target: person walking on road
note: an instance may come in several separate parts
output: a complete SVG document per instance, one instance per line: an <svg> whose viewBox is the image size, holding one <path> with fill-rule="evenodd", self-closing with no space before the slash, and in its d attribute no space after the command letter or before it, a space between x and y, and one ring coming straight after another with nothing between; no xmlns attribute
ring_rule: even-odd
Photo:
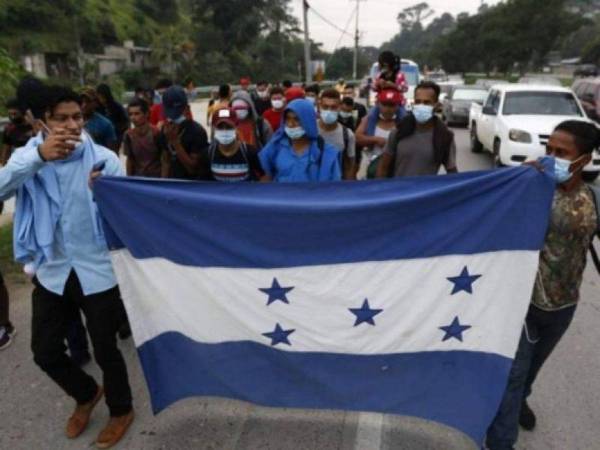
<svg viewBox="0 0 600 450"><path fill-rule="evenodd" d="M6 166L0 170L0 200L17 195L14 226L16 260L33 266L35 272L32 299L32 349L35 363L77 403L66 425L66 436L72 439L81 435L88 425L94 407L104 395L111 417L95 441L98 448L112 447L121 439L133 421L132 398L125 361L117 346L116 337L120 312L120 294L88 180L94 167L108 175L122 175L121 163L115 153L95 143L83 130L84 118L79 95L64 87L47 87L44 93L45 101L44 125L48 131L39 134L13 155ZM99 385L66 355L64 346L73 307L83 311L94 350L95 358L103 374L104 386Z"/></svg>
<svg viewBox="0 0 600 450"><path fill-rule="evenodd" d="M341 172L339 162L339 151L334 147L326 143L319 135L318 128L313 105L305 99L298 99L289 103L283 114L284 124L277 130L269 143L258 155L265 174L262 181L291 182L328 181L336 181L341 179Z"/></svg>
<svg viewBox="0 0 600 450"><path fill-rule="evenodd" d="M273 133L270 124L260 116L256 110L255 106L250 94L246 91L240 90L233 95L231 102L231 107L235 110L238 121L237 130L240 139L246 144L259 150L263 148L269 141Z"/></svg>
<svg viewBox="0 0 600 450"><path fill-rule="evenodd" d="M378 103L361 122L356 131L356 140L358 147L363 148L356 179L361 180L375 178L376 170L382 154L384 153L388 138L391 132L400 122L405 115L405 111L402 105L402 96L396 89L387 89L378 93Z"/></svg>
<svg viewBox="0 0 600 450"><path fill-rule="evenodd" d="M340 124L338 120L341 104L341 97L338 91L332 88L324 90L321 94L319 104L320 110L318 123L319 129L319 134L325 142L335 147L339 153L339 159L344 180L351 180L355 179L355 169L356 149L354 133L349 129Z"/></svg>
<svg viewBox="0 0 600 450"><path fill-rule="evenodd" d="M587 259L587 252L594 235L598 233L600 219L598 215L599 194L583 182L582 170L591 160L593 150L600 146L599 132L593 124L580 121L567 121L558 125L550 137L547 146L547 155L554 157L557 185L544 246L539 257L539 266L530 305L504 396L496 416L487 433L487 447L491 450L512 450L517 441L520 424L525 430L533 430L536 425L536 416L527 401L539 372L567 330L575 314L580 297L580 288Z"/></svg>
<svg viewBox="0 0 600 450"><path fill-rule="evenodd" d="M144 100L138 99L134 99L128 106L128 114L134 127L125 133L123 144L124 153L127 158L126 167L128 176L152 177L157 178L168 175L162 169L162 155L165 149L161 147L160 138L160 131L149 122L149 109L148 105Z"/></svg>
<svg viewBox="0 0 600 450"><path fill-rule="evenodd" d="M413 109L397 126L390 134L386 148L377 167L377 178L428 175L436 175L442 165L447 173L456 173L456 146L453 133L447 127L433 112L439 104L440 87L435 82L421 82L415 90L415 99Z"/></svg>
<svg viewBox="0 0 600 450"><path fill-rule="evenodd" d="M264 112L263 117L270 125L272 130L275 132L279 129L281 125L283 112L286 104L284 93L284 90L280 87L275 86L271 90L270 94L271 108Z"/></svg>
<svg viewBox="0 0 600 450"><path fill-rule="evenodd" d="M233 108L225 108L216 111L213 117L213 126L215 138L201 159L200 168L200 179L211 181L230 182L257 181L264 175L258 159L257 149L240 139L239 122L236 112Z"/></svg>

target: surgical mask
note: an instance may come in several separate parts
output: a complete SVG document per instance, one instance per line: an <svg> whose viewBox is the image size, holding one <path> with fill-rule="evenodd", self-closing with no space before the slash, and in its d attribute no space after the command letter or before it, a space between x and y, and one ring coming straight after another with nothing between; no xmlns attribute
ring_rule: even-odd
<svg viewBox="0 0 600 450"><path fill-rule="evenodd" d="M572 161L565 159L554 157L555 163L554 165L555 169L555 178L557 183L561 184L566 182L572 178L574 172L571 172L570 169L571 165L575 163L581 159L581 157L577 158L576 160Z"/></svg>
<svg viewBox="0 0 600 450"><path fill-rule="evenodd" d="M169 121L178 125L185 121L185 116L183 115L175 119Z"/></svg>
<svg viewBox="0 0 600 450"><path fill-rule="evenodd" d="M284 101L282 100L272 100L271 103L273 108L276 110L282 109L284 105Z"/></svg>
<svg viewBox="0 0 600 450"><path fill-rule="evenodd" d="M305 134L305 130L301 127L291 127L285 126L285 132L290 139L295 140L300 138L304 136Z"/></svg>
<svg viewBox="0 0 600 450"><path fill-rule="evenodd" d="M339 114L343 119L347 119L352 117L352 113L350 112L344 111L340 111Z"/></svg>
<svg viewBox="0 0 600 450"><path fill-rule="evenodd" d="M384 117L386 116L381 113L379 115L379 119L382 120L395 120L396 118L396 114L392 115L390 118Z"/></svg>
<svg viewBox="0 0 600 450"><path fill-rule="evenodd" d="M420 124L424 124L431 120L433 116L433 112L434 110L433 106L420 104L418 105L414 105L412 112L416 120Z"/></svg>
<svg viewBox="0 0 600 450"><path fill-rule="evenodd" d="M262 99L264 99L268 97L268 91L266 90L262 91L257 91L258 96Z"/></svg>
<svg viewBox="0 0 600 450"><path fill-rule="evenodd" d="M239 120L244 120L248 117L249 113L249 110L245 109L238 109L237 111L236 109L237 118L238 116Z"/></svg>
<svg viewBox="0 0 600 450"><path fill-rule="evenodd" d="M320 114L321 119L325 124L330 125L331 125L337 122L338 116L338 111L322 110Z"/></svg>
<svg viewBox="0 0 600 450"><path fill-rule="evenodd" d="M215 139L221 144L226 146L229 145L235 141L237 134L236 136L236 131L235 129L231 129L221 130L217 129L216 131L215 129Z"/></svg>

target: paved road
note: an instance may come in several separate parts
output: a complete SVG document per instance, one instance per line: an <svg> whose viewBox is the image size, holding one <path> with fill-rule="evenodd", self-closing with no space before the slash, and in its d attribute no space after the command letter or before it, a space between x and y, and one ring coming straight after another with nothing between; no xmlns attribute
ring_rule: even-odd
<svg viewBox="0 0 600 450"><path fill-rule="evenodd" d="M241 402L218 399L188 399L181 401L155 417L150 412L149 399L133 344L129 339L121 346L128 362L137 415L137 420L119 448L128 450L165 449L249 450L256 449L348 450L411 449L417 450L466 449L474 448L465 437L445 428L413 419L379 415L318 411L278 410L257 407ZM532 406L539 414L539 427L534 433L523 433L518 449L539 450L587 450L600 449L600 433L597 428L600 415L600 361L596 344L600 341L600 306L597 302L599 277L590 267L586 273L582 290L583 300L572 326L540 377L531 401ZM77 441L68 441L63 436L63 426L73 404L33 365L29 349L30 289L28 283L12 281L11 286L13 320L19 329L19 334L11 347L0 354L0 393L2 417L0 421L0 449L80 449L93 447L94 439L108 416L102 405L96 410L89 428ZM468 150L468 136L466 130L457 130L458 162L460 170L477 170L491 167L491 159L486 155L472 155ZM99 372L92 362L86 368L97 377Z"/></svg>

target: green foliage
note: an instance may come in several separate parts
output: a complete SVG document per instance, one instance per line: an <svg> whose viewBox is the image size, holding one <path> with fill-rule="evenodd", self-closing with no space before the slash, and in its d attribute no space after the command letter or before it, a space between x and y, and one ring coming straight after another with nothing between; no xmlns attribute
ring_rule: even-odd
<svg viewBox="0 0 600 450"><path fill-rule="evenodd" d="M4 49L0 48L0 115L2 115L6 112L4 104L7 99L14 95L14 91L19 80L25 73L22 67L17 62L12 59Z"/></svg>
<svg viewBox="0 0 600 450"><path fill-rule="evenodd" d="M22 273L21 266L14 261L13 252L13 239L12 232L13 228L11 224L0 227L0 266L4 275L10 275Z"/></svg>

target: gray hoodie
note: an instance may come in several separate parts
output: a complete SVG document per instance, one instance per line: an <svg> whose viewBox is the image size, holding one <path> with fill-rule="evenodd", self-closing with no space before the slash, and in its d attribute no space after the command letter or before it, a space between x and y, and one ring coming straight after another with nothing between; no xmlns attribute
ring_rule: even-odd
<svg viewBox="0 0 600 450"><path fill-rule="evenodd" d="M267 144L271 138L273 131L267 121L262 119L257 113L255 106L250 94L245 91L242 90L235 92L229 104L232 105L235 100L242 100L249 105L249 116L256 124L256 130L255 132L258 150L259 150Z"/></svg>

